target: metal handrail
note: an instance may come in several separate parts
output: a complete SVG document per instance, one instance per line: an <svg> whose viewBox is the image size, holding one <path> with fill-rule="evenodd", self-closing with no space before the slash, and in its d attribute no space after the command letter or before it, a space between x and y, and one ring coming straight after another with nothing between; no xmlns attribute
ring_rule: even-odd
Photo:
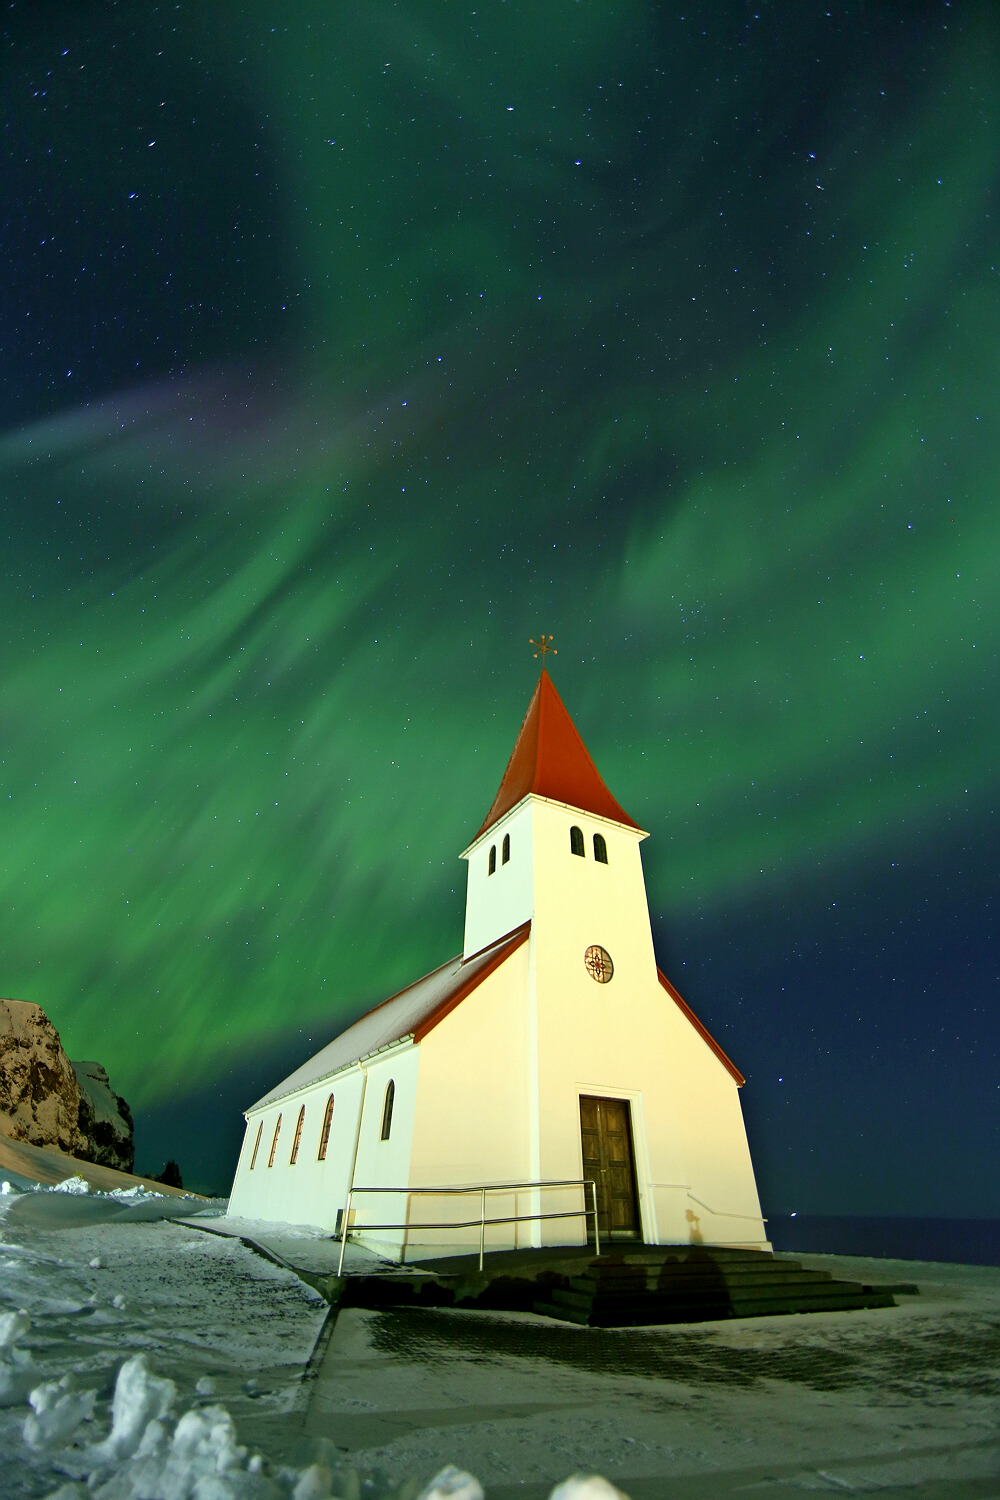
<svg viewBox="0 0 1000 1500"><path fill-rule="evenodd" d="M343 1274L344 1259L350 1227L351 1200L355 1195L395 1193L417 1196L481 1195L481 1215L479 1220L430 1222L378 1223L361 1225L363 1231L390 1229L438 1229L480 1227L479 1270L483 1271L485 1244L485 1229L487 1225L514 1223L594 1215L595 1255L600 1253L596 1183L595 1179L564 1179L461 1186L419 1187L350 1187L342 1218L338 1276ZM593 1207L570 1211L486 1218L486 1194L556 1187L590 1187Z"/></svg>

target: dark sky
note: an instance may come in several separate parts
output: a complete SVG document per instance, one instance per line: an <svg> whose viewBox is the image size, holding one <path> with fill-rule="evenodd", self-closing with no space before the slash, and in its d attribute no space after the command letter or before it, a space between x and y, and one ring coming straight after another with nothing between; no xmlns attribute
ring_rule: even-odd
<svg viewBox="0 0 1000 1500"><path fill-rule="evenodd" d="M975 0L652 4L641 0L288 0L288 4L83 4L18 0L0 20L4 162L0 225L0 992L43 1004L75 1058L99 1058L137 1112L140 1168L177 1156L192 1186L226 1186L241 1130L240 1109L369 1005L458 951L465 870L457 858L489 806L536 678L527 637L555 632L554 679L614 794L651 835L643 852L660 963L749 1078L742 1097L766 1212L1000 1215L1000 1031L996 937L1000 363L1000 17Z"/></svg>

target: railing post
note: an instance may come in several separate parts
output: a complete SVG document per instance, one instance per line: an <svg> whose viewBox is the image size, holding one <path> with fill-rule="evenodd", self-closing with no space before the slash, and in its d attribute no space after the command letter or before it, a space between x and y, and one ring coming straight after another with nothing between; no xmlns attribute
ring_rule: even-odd
<svg viewBox="0 0 1000 1500"><path fill-rule="evenodd" d="M502 1184L482 1184L465 1187L405 1188L373 1187L349 1188L341 1222L341 1245L338 1262L338 1278L343 1275L354 1193L403 1194L409 1198L420 1193L434 1197L443 1194L479 1194L481 1206L480 1220L479 1269L483 1273L485 1254L486 1203L488 1192L502 1190L516 1193L529 1188L537 1195L544 1188L581 1186L584 1190L584 1207L582 1211L557 1212L547 1215L542 1213L522 1215L515 1213L512 1217L488 1222L517 1224L550 1218L559 1219L581 1215L586 1219L593 1213L595 1233L595 1255L600 1256L599 1208L596 1179L561 1179ZM444 1229L461 1227L447 1222L413 1224L407 1220L401 1223L365 1222L362 1227L366 1231L381 1229ZM591 1190L592 1208L586 1208L588 1186ZM465 1221L467 1228L474 1225L474 1221Z"/></svg>
<svg viewBox="0 0 1000 1500"><path fill-rule="evenodd" d="M484 1263L485 1225L486 1191L486 1187L483 1185L481 1196L481 1227L479 1257L479 1270L482 1274Z"/></svg>
<svg viewBox="0 0 1000 1500"><path fill-rule="evenodd" d="M595 1256L600 1257L599 1225L598 1219L596 1180L591 1180L590 1184L592 1189L594 1219L595 1223Z"/></svg>
<svg viewBox="0 0 1000 1500"><path fill-rule="evenodd" d="M342 1276L350 1216L350 1209L353 1189L349 1189L341 1229L341 1248L338 1267L338 1277Z"/></svg>

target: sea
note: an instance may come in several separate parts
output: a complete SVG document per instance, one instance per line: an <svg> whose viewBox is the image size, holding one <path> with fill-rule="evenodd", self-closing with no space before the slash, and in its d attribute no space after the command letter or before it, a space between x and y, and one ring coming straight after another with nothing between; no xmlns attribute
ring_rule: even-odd
<svg viewBox="0 0 1000 1500"><path fill-rule="evenodd" d="M842 1255L991 1266L1000 1266L1000 1219L829 1216L796 1214L769 1216L766 1221L769 1237L776 1251Z"/></svg>

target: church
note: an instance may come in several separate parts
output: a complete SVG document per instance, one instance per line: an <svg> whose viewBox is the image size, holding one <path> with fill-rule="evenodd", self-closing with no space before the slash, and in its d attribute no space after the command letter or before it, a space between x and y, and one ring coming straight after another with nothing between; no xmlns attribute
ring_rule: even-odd
<svg viewBox="0 0 1000 1500"><path fill-rule="evenodd" d="M246 1111L246 1130L229 1206L232 1216L319 1226L396 1260L553 1245L618 1244L702 1244L769 1250L739 1100L744 1077L656 965L639 845L646 836L605 785L544 665L493 804L462 857L468 868L463 952L371 1010Z"/></svg>

